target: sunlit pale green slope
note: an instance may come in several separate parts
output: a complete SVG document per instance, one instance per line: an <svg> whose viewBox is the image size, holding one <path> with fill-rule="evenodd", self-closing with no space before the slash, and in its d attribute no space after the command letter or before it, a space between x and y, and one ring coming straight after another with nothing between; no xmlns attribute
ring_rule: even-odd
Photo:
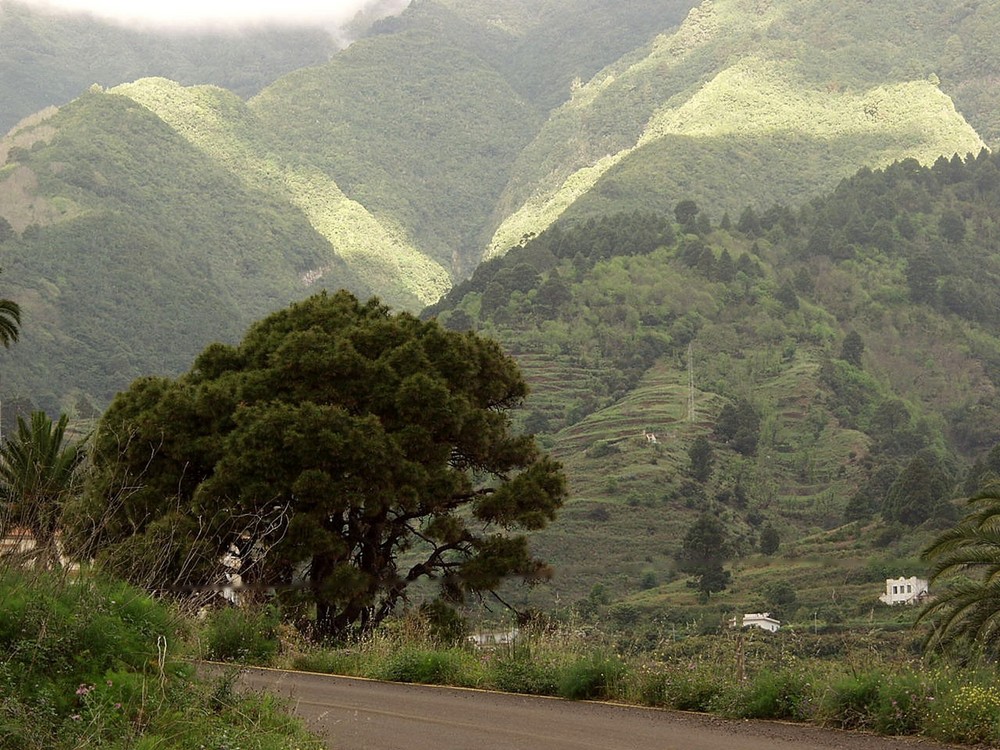
<svg viewBox="0 0 1000 750"><path fill-rule="evenodd" d="M329 240L332 252L372 289L377 289L387 303L412 309L436 301L450 286L449 272L414 248L396 228L382 224L360 204L347 198L334 182L316 168L290 163L278 156L254 115L237 96L216 87L185 88L164 79L145 79L135 83L116 87L113 91L129 97L153 111L194 145L249 186L286 199L301 211L318 233ZM336 279L325 279L332 269L321 265L311 271L310 279L337 283Z"/></svg>
<svg viewBox="0 0 1000 750"><path fill-rule="evenodd" d="M880 166L909 155L929 163L942 154L977 152L985 141L968 122L979 123L992 139L995 111L971 94L984 70L1000 70L1000 54L980 50L976 65L947 51L972 46L983 28L998 28L1000 17L985 8L956 21L954 5L842 3L835 6L804 0L775 0L763 3L740 0L709 0L693 10L677 32L661 34L641 55L627 57L596 75L551 117L519 159L500 204L504 216L486 254L494 255L563 216L639 206L663 210L684 197L699 199L718 216L751 203L795 202L829 188L862 165ZM967 117L956 109L950 93L966 105ZM951 31L968 36L967 44Z"/></svg>

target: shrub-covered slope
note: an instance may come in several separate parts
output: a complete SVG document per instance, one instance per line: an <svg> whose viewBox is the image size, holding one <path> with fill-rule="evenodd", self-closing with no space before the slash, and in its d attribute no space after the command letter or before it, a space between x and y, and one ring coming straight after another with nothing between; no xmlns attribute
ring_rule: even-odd
<svg viewBox="0 0 1000 750"><path fill-rule="evenodd" d="M2 244L4 296L18 301L23 311L22 340L4 356L4 386L6 394L27 396L48 410L73 409L73 393L101 409L114 393L142 374L180 372L210 341L235 341L251 322L307 293L314 269L336 266L330 276L366 292L299 212L281 199L246 184L194 148L154 114L125 97L94 92L14 135L0 171L0 212L11 228Z"/></svg>
<svg viewBox="0 0 1000 750"><path fill-rule="evenodd" d="M165 265L196 252L211 266L230 267L233 253L260 257L255 282L176 279L183 290L217 282L224 291L205 295L207 307L225 305L205 320L170 316L170 326L191 325L183 337L164 335L128 368L107 366L114 357L98 347L98 361L79 362L91 346L61 346L51 366L14 351L5 385L52 404L79 387L101 407L122 379L96 384L102 373L178 372L204 340L235 333L259 312L286 303L299 292L299 282L378 295L394 306L417 310L473 271L485 252L500 254L560 220L573 221L640 209L667 217L679 201L695 200L708 221L736 220L748 203L761 213L776 202L796 207L865 165L878 166L911 156L929 165L940 155L975 153L998 138L996 101L987 95L999 58L987 40L1000 33L1000 18L988 4L880 4L851 0L831 6L808 0L708 0L686 14L688 2L608 4L585 0L507 1L485 5L464 0L425 0L374 26L370 34L323 64L286 75L248 102L217 86L184 86L163 78L143 79L111 89L144 107L106 106L95 121L111 141L90 138L88 118L40 115L0 144L0 217L18 232L0 254L13 282L30 242L103 249L121 244L108 217L120 219L127 236L143 229ZM135 292L70 318L37 314L34 290L23 299L27 325L52 342L80 340L72 325L142 335L152 294L125 278L120 286ZM57 287L86 285L97 269L125 269L118 260L66 251ZM166 272L158 278L166 311L184 297ZM156 145L135 139L134 123L155 114ZM111 178L127 160L133 175L120 187ZM95 186L78 181L79 170L97 176ZM49 368L62 368L67 377L51 381ZM120 206L119 191L141 195ZM58 130L59 153L47 146ZM68 373L88 373L79 384Z"/></svg>
<svg viewBox="0 0 1000 750"><path fill-rule="evenodd" d="M995 107L983 93L984 82L1000 70L1000 56L980 43L981 37L1000 22L994 9L934 3L880 4L729 0L708 0L692 10L679 30L661 34L649 47L606 68L581 88L549 120L519 159L500 205L503 218L488 253L503 252L525 235L539 232L564 213L580 216L611 209L632 210L637 201L660 208L687 197L696 199L715 216L751 201L759 206L800 201L828 189L862 165L879 166L910 156L929 162L939 155L976 153L984 142L997 142Z"/></svg>
<svg viewBox="0 0 1000 750"><path fill-rule="evenodd" d="M954 517L952 500L997 462L986 455L1000 440L998 304L1000 284L994 216L1000 208L1000 159L984 151L966 160L941 158L930 168L908 159L880 171L865 170L800 209L745 210L728 222L712 223L693 201L680 202L670 216L634 213L558 226L498 260L487 263L431 310L448 326L475 326L496 336L519 357L533 390L523 420L565 464L576 495L557 524L541 536L539 547L559 569L562 595L583 596L595 580L613 585L617 595L637 590L644 570L665 582L675 575L674 560L686 527L706 509L726 519L735 558L754 553L768 524L778 530L788 549L823 551L824 533L847 524L852 559L892 554L890 542L900 542L903 557L932 529ZM700 437L708 440L713 457L707 478L695 471L692 449Z"/></svg>
<svg viewBox="0 0 1000 750"><path fill-rule="evenodd" d="M303 214L315 230L327 240L339 263L313 269L311 278L334 287L350 285L350 279L338 278L338 269L344 265L388 303L413 310L436 300L451 286L449 271L416 249L395 224L380 222L363 205L346 197L337 184L318 169L278 156L272 149L272 140L250 109L236 95L216 87L184 87L165 79L146 79L116 87L112 92L126 95L157 114L187 140L244 183L288 202Z"/></svg>
<svg viewBox="0 0 1000 750"><path fill-rule="evenodd" d="M422 251L459 277L474 268L487 219L508 177L509 166L540 125L542 116L509 85L499 72L478 56L455 26L443 23L433 31L415 30L361 39L323 67L306 69L285 77L251 100L250 107L270 133L276 151L315 166L383 222L399 225Z"/></svg>

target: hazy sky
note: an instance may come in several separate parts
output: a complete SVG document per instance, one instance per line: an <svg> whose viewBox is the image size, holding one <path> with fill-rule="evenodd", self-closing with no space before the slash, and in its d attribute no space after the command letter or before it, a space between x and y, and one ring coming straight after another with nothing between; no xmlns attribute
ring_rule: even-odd
<svg viewBox="0 0 1000 750"><path fill-rule="evenodd" d="M155 0L151 3L146 0L27 0L30 4L91 13L98 16L128 23L136 22L160 26L239 25L268 21L293 23L308 21L326 24L337 24L348 20L364 6L375 4L370 0ZM408 4L409 0L392 0L378 4L398 10Z"/></svg>

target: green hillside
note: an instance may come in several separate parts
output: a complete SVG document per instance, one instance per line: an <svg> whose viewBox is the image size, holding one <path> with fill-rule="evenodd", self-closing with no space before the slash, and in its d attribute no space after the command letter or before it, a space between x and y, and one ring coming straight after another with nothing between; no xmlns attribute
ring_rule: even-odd
<svg viewBox="0 0 1000 750"><path fill-rule="evenodd" d="M450 25L461 24L478 54L495 66L521 95L547 111L567 101L573 90L608 65L648 43L659 33L680 23L696 0L632 0L628 3L612 4L599 0L499 0L488 3L471 3L466 0L435 0L415 5L410 13L382 22L377 28L380 33L396 32L403 29L440 27L443 8L451 14Z"/></svg>
<svg viewBox="0 0 1000 750"><path fill-rule="evenodd" d="M558 226L645 211L669 226L675 204L692 199L701 209L701 224L737 226L748 204L761 217L783 204L797 210L858 170L912 158L927 166L943 155L977 153L1000 138L1000 110L990 88L1000 60L991 42L1000 32L999 12L983 3L818 3L813 0L728 0L610 3L587 0L501 1L423 0L374 25L361 40L317 64L299 67L317 47L294 32L251 34L209 56L183 35L163 40L67 16L45 16L5 2L0 19L0 66L23 93L65 80L63 69L115 84L104 95L100 86L69 106L39 112L0 144L0 217L17 233L0 250L9 296L25 304L26 343L6 354L3 395L71 406L82 391L97 409L132 376L148 372L178 373L206 340L235 337L247 322L316 286L377 295L395 307L417 311L469 276L481 262ZM568 363L585 375L587 388L569 387L556 371L550 398L532 414L531 424L557 428L626 394L665 347L663 331L618 331L605 343L590 322L576 329L553 319L539 336L585 345L586 358ZM714 316L725 288L673 282L656 294L687 300L686 313ZM153 62L170 56L179 66L156 78L140 65L124 84L116 70L94 77L97 62L131 64L132 54ZM286 63L297 68L250 98L241 82L203 73L220 67L262 83ZM68 289L96 290L80 277L114 281L121 290L87 308ZM614 343L632 359L617 380L605 372ZM121 264L119 245L142 247L149 262ZM462 310L471 318L498 305L493 292ZM653 226L657 246L675 247L677 228ZM532 281L511 268L505 286L526 295ZM51 342L44 358L32 356L34 335ZM155 298L164 332L148 333ZM550 345L524 351L573 360ZM143 272L158 280L155 295L135 279ZM118 332L97 344L80 330ZM266 39L259 66L244 59ZM751 254L747 243L736 239L731 253ZM643 314L622 309L622 320L632 323ZM629 306L648 304L628 292ZM951 297L969 294L967 281ZM567 267L562 282L578 281ZM564 293L554 279L548 292Z"/></svg>
<svg viewBox="0 0 1000 750"><path fill-rule="evenodd" d="M115 392L142 374L175 372L189 366L192 356L213 340L234 341L252 321L308 292L311 270L329 267L343 285L366 289L329 251L329 245L290 204L242 182L196 149L148 110L121 96L93 92L9 138L0 177L0 210L15 232L2 246L4 294L20 303L25 315L21 342L4 355L4 388L7 396L24 396L52 411L76 409L77 401L102 409Z"/></svg>
<svg viewBox="0 0 1000 750"><path fill-rule="evenodd" d="M720 610L760 606L761 580L786 581L817 607L838 588L842 603L817 610L834 619L867 614L885 576L921 572L913 558L929 535L955 515L953 501L999 464L989 451L1000 442L1000 340L997 336L1000 284L994 216L1000 207L1000 159L984 151L968 160L939 158L931 169L910 158L877 172L867 169L799 209L747 210L720 227L693 203L677 205L671 225L659 214L630 213L560 225L485 265L428 312L452 327L473 326L498 338L517 356L534 391L521 418L565 466L575 494L556 525L540 534L535 545L559 570L553 588L531 592L527 601L544 608L584 601L595 584L652 614L696 600L674 560L685 531L706 509L726 520L737 573L733 586L698 609L718 620ZM708 438L715 464L707 480L693 477L691 451L697 438ZM759 555L762 530L771 526L784 542L776 558ZM746 567L757 577L739 578Z"/></svg>
<svg viewBox="0 0 1000 750"><path fill-rule="evenodd" d="M287 201L301 212L317 232L327 239L341 266L347 265L369 290L378 290L379 296L388 303L412 310L437 300L451 285L448 271L414 248L396 228L378 221L364 206L346 197L336 183L315 168L282 159L271 150L271 138L241 99L218 87L184 87L165 79L145 79L113 88L156 113L188 141L249 186ZM337 263L318 267L310 272L312 280L336 287L351 284L337 276Z"/></svg>
<svg viewBox="0 0 1000 750"><path fill-rule="evenodd" d="M459 277L472 270L479 256L475 250L484 240L483 231L496 199L507 180L509 165L541 124L541 115L511 88L503 77L465 45L466 38L446 26L435 33L410 31L361 39L322 67L302 70L283 78L250 101L251 108L271 135L274 146L284 156L313 165L338 184L347 196L365 206L381 222L400 227L418 248Z"/></svg>
<svg viewBox="0 0 1000 750"><path fill-rule="evenodd" d="M803 200L829 189L862 165L879 166L911 156L930 164L938 155L974 153L998 138L994 108L983 95L983 80L1000 69L1000 58L977 41L1000 22L994 9L978 7L960 15L956 4L922 3L894 4L791 2L756 3L749 0L710 0L693 9L678 32L661 34L642 54L625 58L596 75L553 115L519 159L500 205L506 218L491 241L488 256L503 252L527 234L536 234L560 216L587 215L642 206L660 210L684 198L696 199L717 217L751 202L760 207Z"/></svg>
<svg viewBox="0 0 1000 750"><path fill-rule="evenodd" d="M0 136L20 120L48 106L65 104L83 93L92 83L108 86L158 74L186 84L212 83L229 89L242 96L251 96L282 75L302 67L325 62L336 49L335 41L325 30L282 28L248 30L241 32L159 32L128 29L81 14L50 13L10 0L0 3L0 101L4 102L0 115Z"/></svg>

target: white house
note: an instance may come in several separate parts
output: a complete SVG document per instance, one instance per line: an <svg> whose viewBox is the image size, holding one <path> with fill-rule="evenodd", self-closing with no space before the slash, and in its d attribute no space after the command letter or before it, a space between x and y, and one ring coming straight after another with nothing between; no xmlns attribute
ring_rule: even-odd
<svg viewBox="0 0 1000 750"><path fill-rule="evenodd" d="M878 598L887 605L906 604L915 604L924 600L929 594L929 584L927 580L914 577L905 578L901 577L893 579L886 579L886 591Z"/></svg>
<svg viewBox="0 0 1000 750"><path fill-rule="evenodd" d="M769 612L764 613L752 613L744 614L741 623L735 616L730 622L731 627L756 627L771 632L779 631L780 623L778 619L771 617Z"/></svg>

